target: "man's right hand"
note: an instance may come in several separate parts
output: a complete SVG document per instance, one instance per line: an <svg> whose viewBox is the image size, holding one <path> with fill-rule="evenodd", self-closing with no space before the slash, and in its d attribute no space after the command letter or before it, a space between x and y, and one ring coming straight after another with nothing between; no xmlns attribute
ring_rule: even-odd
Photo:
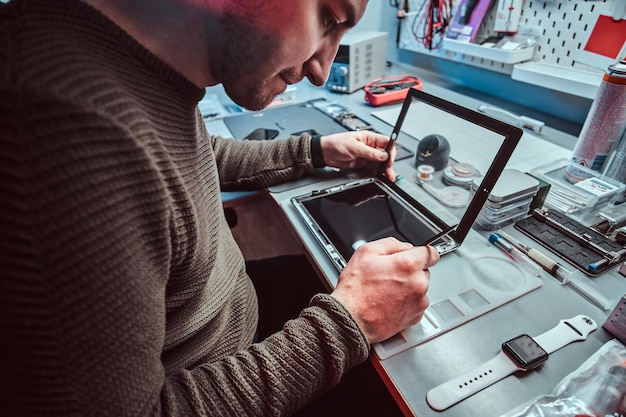
<svg viewBox="0 0 626 417"><path fill-rule="evenodd" d="M428 269L440 260L436 249L430 246L416 247L409 243L401 242L394 238L385 238L362 245L357 249L339 278L337 286L331 295L343 304L353 316L371 343L379 342L420 321L429 303L427 295L430 277Z"/></svg>

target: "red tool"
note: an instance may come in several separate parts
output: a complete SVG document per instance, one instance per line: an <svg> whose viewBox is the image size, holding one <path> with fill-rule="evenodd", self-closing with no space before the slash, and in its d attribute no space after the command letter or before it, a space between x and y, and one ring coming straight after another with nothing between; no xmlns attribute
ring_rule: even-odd
<svg viewBox="0 0 626 417"><path fill-rule="evenodd" d="M404 75L389 77L382 77L372 81L364 86L365 94L365 100L373 106L377 106L402 101L405 97L409 88L415 88L419 90L423 90L423 84L421 80L411 75L406 74Z"/></svg>

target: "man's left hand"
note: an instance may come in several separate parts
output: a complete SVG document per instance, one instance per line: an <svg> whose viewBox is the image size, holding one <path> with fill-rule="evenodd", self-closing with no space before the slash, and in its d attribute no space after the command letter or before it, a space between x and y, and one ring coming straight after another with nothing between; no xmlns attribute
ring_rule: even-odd
<svg viewBox="0 0 626 417"><path fill-rule="evenodd" d="M396 180L392 167L396 152L395 147L393 147L389 155L384 149L389 141L389 137L384 135L364 130L365 131L348 132L340 133L321 137L321 145L324 162L331 167L352 169L359 168L364 168L373 172L377 172L381 162L388 161L386 172L386 176L392 181Z"/></svg>

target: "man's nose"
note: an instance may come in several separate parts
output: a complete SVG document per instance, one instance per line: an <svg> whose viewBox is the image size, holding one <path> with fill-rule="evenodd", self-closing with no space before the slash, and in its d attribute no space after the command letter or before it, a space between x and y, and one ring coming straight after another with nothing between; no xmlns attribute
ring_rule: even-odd
<svg viewBox="0 0 626 417"><path fill-rule="evenodd" d="M317 86L323 86L328 78L331 66L335 58L339 45L339 39L336 42L328 43L322 46L305 64L305 68L307 72L307 77L311 83Z"/></svg>

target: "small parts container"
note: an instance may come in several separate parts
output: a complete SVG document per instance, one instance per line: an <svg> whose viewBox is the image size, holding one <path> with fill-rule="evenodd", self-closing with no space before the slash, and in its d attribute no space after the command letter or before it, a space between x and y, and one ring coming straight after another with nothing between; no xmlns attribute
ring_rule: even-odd
<svg viewBox="0 0 626 417"><path fill-rule="evenodd" d="M496 208L491 207L487 202L480 213L486 220L494 222L499 222L518 215L520 213L528 213L530 205L533 199L531 195L531 197L513 203Z"/></svg>
<svg viewBox="0 0 626 417"><path fill-rule="evenodd" d="M527 206L525 210L521 210L515 214L503 219L496 222L486 219L483 215L483 211L481 211L477 217L476 222L478 224L484 229L490 231L496 230L516 222L527 216L528 210Z"/></svg>
<svg viewBox="0 0 626 417"><path fill-rule="evenodd" d="M550 184L550 190L545 201L545 206L563 213L576 220L584 221L607 206L612 200L624 191L625 185L600 173L575 164L565 159L560 159L531 170L532 174ZM578 174L587 177L577 182L573 182L573 177L568 174L568 169L575 169ZM576 168L569 168L574 164Z"/></svg>
<svg viewBox="0 0 626 417"><path fill-rule="evenodd" d="M524 217L528 214L532 202L539 189L539 181L535 178L518 170L512 169L505 169L496 183L486 202L478 216L476 221L483 229L491 231L511 224ZM474 192L480 185L482 178L476 178L472 184L471 191Z"/></svg>

